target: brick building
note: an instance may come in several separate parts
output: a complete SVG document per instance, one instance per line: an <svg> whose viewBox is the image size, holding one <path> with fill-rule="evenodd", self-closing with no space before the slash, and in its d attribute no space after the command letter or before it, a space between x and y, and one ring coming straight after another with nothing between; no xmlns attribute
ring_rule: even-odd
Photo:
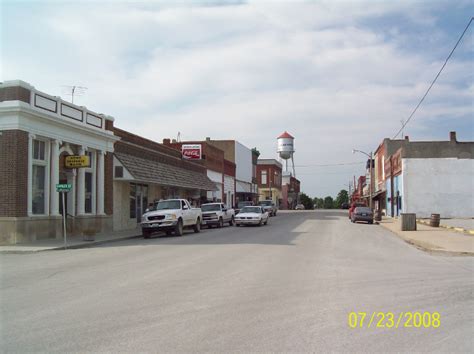
<svg viewBox="0 0 474 354"><path fill-rule="evenodd" d="M162 198L178 197L188 199L196 204L205 199L208 192L217 190L216 186L207 176L205 167L195 162L183 160L179 151L114 127L114 118L72 104L38 90L23 81L8 81L0 85L0 244L12 244L45 239L62 239L62 202L55 186L60 183L71 184L71 190L66 195L65 204L68 235L82 235L86 233L103 233L119 230L136 228L149 203ZM65 158L69 155L89 156L89 167L72 169L65 167ZM226 171L232 174L232 166L228 165Z"/></svg>
<svg viewBox="0 0 474 354"><path fill-rule="evenodd" d="M215 185L206 175L206 168L195 162L182 159L181 154L178 150L114 127L114 133L121 139L115 143L114 158L114 229L119 230L136 228L149 204L161 199L176 198L188 199L193 205L199 205L209 191L213 191L217 189Z"/></svg>
<svg viewBox="0 0 474 354"><path fill-rule="evenodd" d="M80 234L85 230L96 232L103 232L112 229L112 204L113 192L112 175L113 145L119 139L113 135L113 118L66 102L57 97L51 96L22 81L8 81L0 84L0 201L0 243L7 244L62 237L61 226L62 201L55 187L59 183L71 183L72 189L65 197L65 207L68 218L68 231L73 234ZM64 160L67 155L88 155L90 161L89 168L65 169Z"/></svg>
<svg viewBox="0 0 474 354"><path fill-rule="evenodd" d="M259 196L259 200L272 200L275 204L279 206L282 202L282 164L274 159L258 159L257 164L257 176Z"/></svg>
<svg viewBox="0 0 474 354"><path fill-rule="evenodd" d="M292 175L290 172L282 172L282 185L281 189L282 193L282 201L279 209L290 210L294 210L299 200L300 186L300 181L294 177Z"/></svg>
<svg viewBox="0 0 474 354"><path fill-rule="evenodd" d="M205 167L207 172L207 176L215 183L217 190L207 192L207 201L223 202L229 208L233 206L235 202L236 186L235 176L236 174L236 164L225 158L225 154L223 150L207 141L194 141L178 142L168 139L164 139L163 144L181 152L185 157L189 148L193 153L190 160Z"/></svg>

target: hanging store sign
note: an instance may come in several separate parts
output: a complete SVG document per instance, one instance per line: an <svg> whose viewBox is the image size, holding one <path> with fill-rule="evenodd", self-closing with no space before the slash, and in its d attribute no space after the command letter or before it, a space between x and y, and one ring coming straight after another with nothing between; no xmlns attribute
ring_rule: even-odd
<svg viewBox="0 0 474 354"><path fill-rule="evenodd" d="M85 155L71 155L65 157L65 167L68 168L81 168L90 167L90 160L89 156Z"/></svg>
<svg viewBox="0 0 474 354"><path fill-rule="evenodd" d="M201 144L183 144L182 147L182 154L183 158L188 159L194 159L198 160L202 158L202 148Z"/></svg>

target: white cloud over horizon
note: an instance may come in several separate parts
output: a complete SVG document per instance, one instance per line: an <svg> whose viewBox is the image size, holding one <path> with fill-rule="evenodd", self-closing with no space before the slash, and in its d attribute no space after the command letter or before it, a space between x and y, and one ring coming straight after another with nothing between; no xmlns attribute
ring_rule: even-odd
<svg viewBox="0 0 474 354"><path fill-rule="evenodd" d="M392 2L374 1L340 2L336 1L263 3L254 1L221 6L209 2L195 6L157 2L147 5L138 2L114 3L52 3L31 5L28 12L12 3L4 4L2 18L3 49L1 79L21 79L48 93L63 96L60 86L74 84L88 87L87 93L76 100L80 104L115 117L117 126L158 141L181 133L182 139L235 138L250 147L256 146L264 157L276 157L276 137L286 129L296 137L296 165L307 165L359 161L365 157L350 154L353 147L368 151L376 148L384 137L391 137L400 128L400 119L406 119L442 64L464 26L473 7L469 2L459 3L452 15L458 23L440 24L450 8L449 2ZM472 53L473 33L471 29L422 107L405 131L413 139L448 138L448 130L458 130L461 138L473 140L473 72ZM335 195L355 174L364 174L363 165L332 168L297 169L304 191L313 196ZM453 122L446 128L447 116Z"/></svg>

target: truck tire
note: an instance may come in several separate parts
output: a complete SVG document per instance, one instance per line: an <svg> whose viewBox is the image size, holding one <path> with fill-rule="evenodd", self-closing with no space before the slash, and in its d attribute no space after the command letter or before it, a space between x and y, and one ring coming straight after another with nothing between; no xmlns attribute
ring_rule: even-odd
<svg viewBox="0 0 474 354"><path fill-rule="evenodd" d="M229 222L229 226L233 226L235 222L234 217L235 216L232 216Z"/></svg>
<svg viewBox="0 0 474 354"><path fill-rule="evenodd" d="M183 223L182 219L179 219L178 222L175 227L174 234L177 236L182 236L183 234Z"/></svg>
<svg viewBox="0 0 474 354"><path fill-rule="evenodd" d="M201 230L201 222L199 218L198 218L196 223L193 227L194 233L199 233Z"/></svg>
<svg viewBox="0 0 474 354"><path fill-rule="evenodd" d="M222 228L224 225L223 219L224 218L220 217L217 225L218 228Z"/></svg>

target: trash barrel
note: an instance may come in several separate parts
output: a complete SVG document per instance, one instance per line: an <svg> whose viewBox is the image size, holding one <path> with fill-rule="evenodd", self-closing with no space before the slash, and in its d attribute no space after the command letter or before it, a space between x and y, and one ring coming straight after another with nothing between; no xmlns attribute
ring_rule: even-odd
<svg viewBox="0 0 474 354"><path fill-rule="evenodd" d="M431 214L430 222L430 226L433 227L439 227L440 223L440 214Z"/></svg>
<svg viewBox="0 0 474 354"><path fill-rule="evenodd" d="M417 230L416 221L416 214L414 213L401 213L401 231L415 231Z"/></svg>
<svg viewBox="0 0 474 354"><path fill-rule="evenodd" d="M381 210L375 210L374 215L375 222L376 221L381 221L382 219L382 214Z"/></svg>

